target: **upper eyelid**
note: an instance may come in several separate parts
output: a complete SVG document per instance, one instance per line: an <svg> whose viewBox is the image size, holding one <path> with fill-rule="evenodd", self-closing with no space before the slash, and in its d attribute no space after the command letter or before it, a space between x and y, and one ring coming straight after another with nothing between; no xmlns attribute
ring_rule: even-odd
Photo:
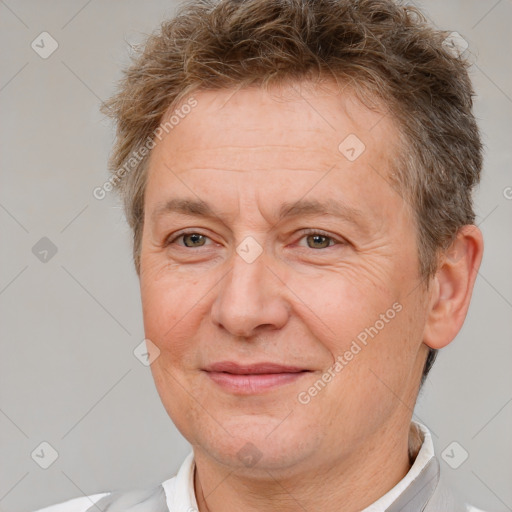
<svg viewBox="0 0 512 512"><path fill-rule="evenodd" d="M335 243L332 245L343 245L347 243L345 239L342 237L335 236L323 231L318 229L305 228L301 230L301 235L298 239L298 241L302 240L304 237L315 234L331 239ZM331 247L333 246L328 246Z"/></svg>
<svg viewBox="0 0 512 512"><path fill-rule="evenodd" d="M342 237L339 237L331 234L321 229L307 228L303 228L297 231L301 232L301 237L306 236L312 234L318 234L332 239L334 240L341 241L343 241L338 239Z"/></svg>
<svg viewBox="0 0 512 512"><path fill-rule="evenodd" d="M193 230L179 231L168 236L165 240L165 244L168 244L175 241L180 238L184 236L194 234L198 234L205 237L210 239L211 241L211 237L203 233L198 229L197 230Z"/></svg>

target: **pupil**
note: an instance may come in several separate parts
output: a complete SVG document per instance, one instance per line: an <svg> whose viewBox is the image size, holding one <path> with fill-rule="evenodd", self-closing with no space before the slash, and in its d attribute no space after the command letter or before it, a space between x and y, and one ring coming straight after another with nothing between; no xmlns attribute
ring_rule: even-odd
<svg viewBox="0 0 512 512"><path fill-rule="evenodd" d="M311 235L310 238L311 238L315 241L312 243L318 243L322 245L322 238L324 241L323 247L325 247L325 241L327 241L327 237L326 237L322 235ZM319 247L314 247L317 248Z"/></svg>
<svg viewBox="0 0 512 512"><path fill-rule="evenodd" d="M186 240L188 237L190 241L191 240L192 245L194 245L198 242L200 242L203 235L197 234L190 234L192 235L187 235L184 240ZM186 243L185 245L187 245Z"/></svg>

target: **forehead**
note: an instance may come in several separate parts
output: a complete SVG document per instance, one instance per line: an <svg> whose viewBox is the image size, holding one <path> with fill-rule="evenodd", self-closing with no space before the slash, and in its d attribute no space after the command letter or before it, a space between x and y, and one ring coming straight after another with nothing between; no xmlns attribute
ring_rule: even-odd
<svg viewBox="0 0 512 512"><path fill-rule="evenodd" d="M253 87L239 90L196 91L193 95L196 105L173 126L152 151L146 195L146 213L150 215L174 198L199 199L213 198L226 203L221 206L235 209L244 201L256 200L260 204L269 203L268 208L278 212L279 204L298 200L309 189L326 201L339 198L349 207L367 206L366 213L377 218L397 206L397 194L387 182L397 139L393 120L382 111L368 110L350 90L324 84L321 88L308 82L266 89ZM179 110L179 106L167 115Z"/></svg>
<svg viewBox="0 0 512 512"><path fill-rule="evenodd" d="M186 116L181 115L178 124L170 129L166 136L167 144L160 144L160 149L179 150L172 156L191 161L200 151L203 156L229 159L231 154L243 151L251 153L251 163L254 169L261 163L274 169L284 166L296 167L299 159L319 157L321 153L329 162L342 156L339 145L350 135L355 135L364 144L366 155L371 154L375 160L387 156L393 152L396 140L394 123L383 107L379 110L370 110L359 101L355 93L348 88L329 82L319 84L305 81L266 88L252 87L236 90L198 90L192 95L197 104ZM179 106L164 116L164 120L178 110ZM172 138L179 138L179 148L173 143Z"/></svg>

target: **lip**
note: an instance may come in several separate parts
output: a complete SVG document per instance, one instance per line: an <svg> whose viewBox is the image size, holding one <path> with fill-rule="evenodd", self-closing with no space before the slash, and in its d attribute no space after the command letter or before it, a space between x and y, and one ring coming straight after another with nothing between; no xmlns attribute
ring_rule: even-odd
<svg viewBox="0 0 512 512"><path fill-rule="evenodd" d="M213 363L204 369L210 379L225 390L232 393L245 395L256 394L294 382L306 374L310 372L310 370L298 367L278 364L271 362L264 362L252 364L241 364L229 361Z"/></svg>
<svg viewBox="0 0 512 512"><path fill-rule="evenodd" d="M287 373L296 373L308 370L298 367L283 365L271 362L265 362L250 364L241 364L230 361L223 361L221 362L213 363L205 368L205 371L212 372L224 372L237 375L266 374Z"/></svg>

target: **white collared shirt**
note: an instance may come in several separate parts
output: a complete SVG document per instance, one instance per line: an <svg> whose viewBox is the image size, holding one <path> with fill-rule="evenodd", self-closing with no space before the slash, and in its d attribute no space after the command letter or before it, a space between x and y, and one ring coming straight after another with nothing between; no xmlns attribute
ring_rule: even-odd
<svg viewBox="0 0 512 512"><path fill-rule="evenodd" d="M435 456L431 434L425 426L417 422L413 422L421 432L422 443L414 462L407 475L390 490L371 505L365 508L362 512L391 512L395 510L420 512L484 512L479 509L459 503L447 488L439 484L439 464ZM169 512L197 512L198 508L194 488L194 475L195 467L193 451L185 459L175 476L163 482L156 490L146 492L141 499L141 494L134 494L138 497L133 499L133 504L137 506L137 510L145 511L141 504L147 499L154 505L148 505L148 512L152 512L152 507L158 502L159 510L165 510L165 505ZM113 500L114 493L101 493L74 499L36 511L37 512L87 512L98 509L94 506L101 501L108 502ZM112 510L121 510L114 506ZM123 508L126 512L130 509Z"/></svg>

